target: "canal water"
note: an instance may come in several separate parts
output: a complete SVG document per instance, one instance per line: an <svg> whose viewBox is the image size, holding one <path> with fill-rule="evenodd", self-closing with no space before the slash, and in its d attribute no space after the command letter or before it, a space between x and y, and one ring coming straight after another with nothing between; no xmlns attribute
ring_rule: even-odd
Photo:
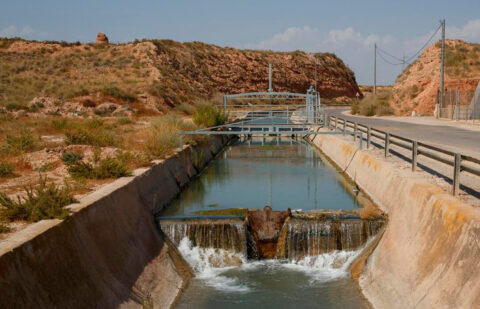
<svg viewBox="0 0 480 309"><path fill-rule="evenodd" d="M190 216L199 211L235 208L262 208L266 205L271 205L274 210L283 210L287 208L307 210L318 209L353 209L359 206L344 185L345 179L333 168L328 165L310 145L302 140L267 138L256 138L248 141L238 141L229 146L224 153L215 158L202 174L190 184L170 206L163 215L170 216ZM183 238L178 246L180 252L193 269L196 275L179 299L178 308L369 308L357 286L349 277L348 267L361 250L337 251L316 255L310 255L287 259L259 260L247 260L244 251L194 247L188 238Z"/></svg>
<svg viewBox="0 0 480 309"><path fill-rule="evenodd" d="M270 205L273 210L300 209L304 210L321 209L339 209L348 210L359 207L358 203L353 199L344 185L345 179L335 169L328 165L310 145L302 140L295 140L283 137L282 139L272 138L256 138L246 141L238 141L230 146L208 166L201 176L194 180L167 209L163 215L168 216L183 216L194 215L196 211L235 208L262 208L266 205Z"/></svg>

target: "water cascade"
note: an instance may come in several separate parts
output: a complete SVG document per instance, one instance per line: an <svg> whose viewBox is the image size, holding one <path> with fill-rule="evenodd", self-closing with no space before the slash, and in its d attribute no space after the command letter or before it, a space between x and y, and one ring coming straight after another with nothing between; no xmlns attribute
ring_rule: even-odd
<svg viewBox="0 0 480 309"><path fill-rule="evenodd" d="M384 220L363 220L361 219L327 220L297 219L293 218L284 225L284 235L283 246L278 246L277 256L295 260L300 259L306 256L318 255L331 252L336 250L351 251L356 250L364 245L368 239L377 234L384 223Z"/></svg>
<svg viewBox="0 0 480 309"><path fill-rule="evenodd" d="M247 253L247 234L245 225L243 220L231 218L227 219L216 219L212 218L208 219L200 218L199 219L165 220L160 220L160 227L164 234L178 247L183 239L186 238L191 242L192 247L220 249L233 252L239 253L246 257Z"/></svg>

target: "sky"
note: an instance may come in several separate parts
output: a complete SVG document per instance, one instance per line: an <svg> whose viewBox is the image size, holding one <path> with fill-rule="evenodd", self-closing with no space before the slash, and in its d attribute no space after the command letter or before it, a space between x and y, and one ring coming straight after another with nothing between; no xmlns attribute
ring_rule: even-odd
<svg viewBox="0 0 480 309"><path fill-rule="evenodd" d="M309 52L334 52L354 71L358 84L373 84L373 47L375 43L388 53L398 58L410 58L419 50L438 27L442 18L446 18L446 37L453 39L461 39L471 42L480 42L480 1L410 0L345 1L341 0L323 1L309 1L305 0L287 1L259 0L227 1L207 0L197 1L175 0L170 1L152 0L84 0L80 1L60 0L27 1L23 0L0 0L0 37L19 37L38 40L57 40L91 42L95 40L97 32L104 32L112 42L125 42L143 38L172 39L178 41L198 41L229 47L283 51L301 50ZM377 84L392 84L404 65L392 65L377 56ZM398 63L395 59L386 57L389 62ZM441 39L439 31L433 40Z"/></svg>

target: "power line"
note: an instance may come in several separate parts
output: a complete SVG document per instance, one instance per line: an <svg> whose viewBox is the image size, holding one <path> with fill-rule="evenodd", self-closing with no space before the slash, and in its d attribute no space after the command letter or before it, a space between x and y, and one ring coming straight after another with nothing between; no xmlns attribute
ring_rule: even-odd
<svg viewBox="0 0 480 309"><path fill-rule="evenodd" d="M442 27L442 25L440 25L429 38L418 51L411 56L405 59L406 58L400 58L393 55L377 46L376 48L380 57L386 62L389 64L394 65L411 64L411 60L415 59L422 51L431 41ZM400 63L393 63L385 58L381 53L399 62Z"/></svg>
<svg viewBox="0 0 480 309"><path fill-rule="evenodd" d="M386 51L377 46L377 50L382 52L387 55L396 60L403 62L403 59L398 58L395 56L394 56Z"/></svg>
<svg viewBox="0 0 480 309"><path fill-rule="evenodd" d="M430 42L438 32L441 29L442 25L440 25L436 30L430 37L426 42L414 55L410 57L406 60L407 62L411 60L417 56Z"/></svg>
<svg viewBox="0 0 480 309"><path fill-rule="evenodd" d="M404 64L403 60L399 60L402 61L398 63L394 63L386 59L382 54L383 50L381 53L380 50L379 51L377 46L377 54L387 63L391 65L402 65Z"/></svg>

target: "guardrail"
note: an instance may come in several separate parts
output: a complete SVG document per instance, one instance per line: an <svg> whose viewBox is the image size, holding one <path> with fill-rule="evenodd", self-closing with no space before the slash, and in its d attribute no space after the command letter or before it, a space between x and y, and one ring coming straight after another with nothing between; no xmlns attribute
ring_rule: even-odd
<svg viewBox="0 0 480 309"><path fill-rule="evenodd" d="M347 128L352 128L355 136L357 132L362 132L366 134L367 150L371 145L371 141L372 137L379 139L383 142L384 150L384 156L387 157L390 153L390 145L395 145L411 151L411 159L412 171L417 170L418 160L418 156L421 155L453 167L453 195L458 195L460 186L460 172L464 171L480 177L480 168L467 164L469 163L480 164L480 159L459 153L454 152L414 140L406 138L351 121L334 116L327 116L327 126L337 131L339 129L346 132Z"/></svg>

